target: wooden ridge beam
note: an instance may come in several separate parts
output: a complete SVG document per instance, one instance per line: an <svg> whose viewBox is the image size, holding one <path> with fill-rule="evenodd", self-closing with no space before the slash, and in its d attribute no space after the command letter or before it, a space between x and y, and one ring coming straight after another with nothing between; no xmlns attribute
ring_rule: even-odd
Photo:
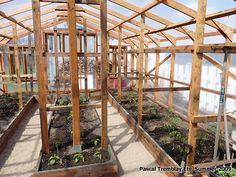
<svg viewBox="0 0 236 177"><path fill-rule="evenodd" d="M98 0L75 0L75 3L78 4L88 4L99 5L100 3L100 1ZM41 0L39 1L44 2L59 3L66 3L69 1L67 0Z"/></svg>

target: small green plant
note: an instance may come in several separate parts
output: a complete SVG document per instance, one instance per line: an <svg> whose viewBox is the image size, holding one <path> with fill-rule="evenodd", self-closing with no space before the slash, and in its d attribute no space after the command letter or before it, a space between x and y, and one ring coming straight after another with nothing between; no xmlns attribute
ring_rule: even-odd
<svg viewBox="0 0 236 177"><path fill-rule="evenodd" d="M71 102L69 98L70 97L65 97L67 98L60 98L58 101L58 105L61 106L65 106L70 104Z"/></svg>
<svg viewBox="0 0 236 177"><path fill-rule="evenodd" d="M80 100L80 104L87 104L89 101L88 97L84 96L86 95L81 95L79 99Z"/></svg>
<svg viewBox="0 0 236 177"><path fill-rule="evenodd" d="M183 152L183 148L179 145L177 145L177 148L180 154L181 153Z"/></svg>
<svg viewBox="0 0 236 177"><path fill-rule="evenodd" d="M216 174L220 177L235 177L236 175L236 169L234 168L230 169L232 170L220 170L216 171Z"/></svg>
<svg viewBox="0 0 236 177"><path fill-rule="evenodd" d="M207 129L213 132L217 131L216 130L216 126L214 125L208 125Z"/></svg>
<svg viewBox="0 0 236 177"><path fill-rule="evenodd" d="M72 122L72 111L70 111L70 113L66 119L67 124L71 124Z"/></svg>
<svg viewBox="0 0 236 177"><path fill-rule="evenodd" d="M75 153L77 154L74 154L73 158L75 163L82 162L86 161L85 160L84 154L80 153Z"/></svg>
<svg viewBox="0 0 236 177"><path fill-rule="evenodd" d="M98 159L101 160L102 158L101 150L99 149L97 149L94 154L93 156Z"/></svg>
<svg viewBox="0 0 236 177"><path fill-rule="evenodd" d="M183 138L180 132L175 130L175 131L170 132L169 135L171 137L178 141L183 142Z"/></svg>
<svg viewBox="0 0 236 177"><path fill-rule="evenodd" d="M91 142L94 146L96 146L100 144L101 142L101 138L100 137L96 137L92 139Z"/></svg>
<svg viewBox="0 0 236 177"><path fill-rule="evenodd" d="M48 165L51 166L59 163L61 159L60 158L58 155L55 154L51 156L50 157L48 161Z"/></svg>
<svg viewBox="0 0 236 177"><path fill-rule="evenodd" d="M57 155L59 155L59 148L61 145L61 141L59 139L55 139L55 142L54 140L53 144L57 151Z"/></svg>
<svg viewBox="0 0 236 177"><path fill-rule="evenodd" d="M202 147L205 143L207 139L207 137L205 133L201 133L199 137L199 142Z"/></svg>
<svg viewBox="0 0 236 177"><path fill-rule="evenodd" d="M127 99L129 104L131 104L135 103L137 99L136 100L137 96L136 96L132 93L131 93L127 95Z"/></svg>
<svg viewBox="0 0 236 177"><path fill-rule="evenodd" d="M175 130L177 127L178 121L179 123L179 118L176 116L172 116L169 121L169 122L164 123L163 127L165 128L163 129L166 129L170 131Z"/></svg>

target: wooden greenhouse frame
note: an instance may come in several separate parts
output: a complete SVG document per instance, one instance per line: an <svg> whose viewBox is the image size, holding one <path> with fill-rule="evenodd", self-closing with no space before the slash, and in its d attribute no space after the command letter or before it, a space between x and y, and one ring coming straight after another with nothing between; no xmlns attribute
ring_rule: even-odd
<svg viewBox="0 0 236 177"><path fill-rule="evenodd" d="M2 84L1 92L9 92L7 86L15 81L18 85L19 104L22 108L22 94L38 94L40 111L43 152L49 153L49 143L47 119L47 111L59 109L58 107L47 107L47 95L52 93L61 94L71 94L72 98L73 126L74 131L73 138L73 146L79 150L80 140L80 110L79 95L83 92L88 95L93 92L101 92L101 105L88 105L88 107L102 107L102 148L106 150L108 146L107 129L107 105L110 80L118 79L118 99L122 97L122 79L130 79L132 88L138 90L138 124L142 125L142 107L143 93L154 92L154 98L157 99L159 90L169 92L168 107L173 109L173 92L190 90L188 114L189 126L188 143L193 146L193 151L188 158L188 165L194 164L198 123L215 122L218 115L199 115L199 108L200 90L220 95L220 91L201 87L201 71L203 58L211 63L217 68L222 70L223 66L213 58L205 53L224 53L226 49L228 54L236 54L236 44L233 40L236 30L220 22L216 19L236 14L236 7L208 15L206 15L207 0L198 0L198 7L196 11L174 0L152 0L143 8L123 0L108 0L108 1L134 12L130 16L126 16L112 9L107 8L107 0L36 0L32 0L32 6L27 6L11 11L0 11L0 19L8 20L1 24L0 41L0 80ZM181 81L175 80L174 72L175 68L175 57L176 53L192 53L192 60L191 83ZM188 16L191 20L175 23L153 13L149 10L159 5L163 4ZM70 76L71 88L66 87L66 76L63 69L62 78L63 88L60 87L58 61L58 57L63 57L63 68L65 56L70 58ZM48 86L47 63L50 57L54 57L56 68L56 90L50 90ZM95 61L95 89L88 89L88 63L89 57L93 57ZM236 95L227 93L228 78L236 79L236 74L230 71L230 55L227 62L225 87L227 98L236 99ZM226 39L224 44L204 44L204 37L222 36ZM170 59L170 78L159 76L160 66ZM148 54L156 54L155 67L148 71ZM87 52L87 35L94 38L94 52ZM145 23L146 17L165 26L158 29L152 27ZM48 36L54 37L54 52L48 50ZM28 35L28 45L19 45L17 40ZM158 87L158 80L169 80L169 87ZM194 45L178 45L178 41L191 40ZM175 37L166 31L175 30L183 35L179 37ZM118 39L118 45L109 45L109 38ZM68 22L68 29L59 29L57 25ZM215 28L215 32L205 32L205 25ZM69 36L69 52L65 47L65 36ZM147 80L152 80L155 88L148 88ZM196 24L196 31L189 30L186 26ZM81 24L84 28L80 30L76 30L76 23ZM169 53L161 62L160 53ZM27 88L23 92L21 88L21 83L25 83ZM13 0L0 0L0 4L8 3ZM228 116L229 120L236 125L236 120L232 117ZM21 50L22 60L19 64L19 51ZM80 88L83 79L85 83L85 89ZM34 81L38 83L38 89L33 88ZM128 55L130 55L130 71L128 67ZM37 70L36 74L32 73L36 63ZM166 42L170 43L170 46L161 46ZM174 87L175 83L183 85L180 87ZM32 32L34 36L34 44L31 40ZM26 13L32 10L33 16ZM151 43L156 47L148 47ZM99 36L101 45L99 51ZM82 74L82 64L85 66ZM79 4L86 4L90 7L84 6ZM122 59L124 63L122 73ZM24 72L19 71L21 66ZM140 16L140 21L135 19ZM79 58L84 57L84 62ZM21 18L15 18L19 14ZM29 89L27 83L31 83ZM3 67L9 65L8 69ZM99 10L100 14L95 11Z"/></svg>

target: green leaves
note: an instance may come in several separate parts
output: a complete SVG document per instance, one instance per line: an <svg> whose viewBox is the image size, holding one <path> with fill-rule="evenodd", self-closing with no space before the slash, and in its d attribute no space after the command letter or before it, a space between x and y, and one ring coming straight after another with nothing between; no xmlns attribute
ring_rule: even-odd
<svg viewBox="0 0 236 177"><path fill-rule="evenodd" d="M80 99L80 104L87 104L89 102L89 98L84 95L81 95L79 99Z"/></svg>
<svg viewBox="0 0 236 177"><path fill-rule="evenodd" d="M100 137L96 137L92 139L91 142L94 146L96 146L100 144L101 142L101 138Z"/></svg>
<svg viewBox="0 0 236 177"><path fill-rule="evenodd" d="M94 154L93 156L98 159L101 160L102 158L101 150L99 149L97 149Z"/></svg>
<svg viewBox="0 0 236 177"><path fill-rule="evenodd" d="M65 106L71 104L71 101L69 97L64 97L66 98L62 98L58 99L58 105L61 106Z"/></svg>
<svg viewBox="0 0 236 177"><path fill-rule="evenodd" d="M60 158L58 155L55 154L51 156L50 157L48 161L48 165L51 166L59 163L61 159Z"/></svg>
<svg viewBox="0 0 236 177"><path fill-rule="evenodd" d="M75 163L82 162L86 161L85 160L85 158L83 154L81 153L78 153L74 154L73 158Z"/></svg>

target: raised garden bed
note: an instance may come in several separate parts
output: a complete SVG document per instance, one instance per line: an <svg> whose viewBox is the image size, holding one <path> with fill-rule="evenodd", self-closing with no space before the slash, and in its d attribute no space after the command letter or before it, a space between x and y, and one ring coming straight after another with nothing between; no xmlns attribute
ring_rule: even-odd
<svg viewBox="0 0 236 177"><path fill-rule="evenodd" d="M183 148L183 144L187 143L188 127L188 123L182 119L176 114L173 111L160 106L152 101L148 98L144 96L143 101L143 121L142 126L137 125L138 109L138 96L136 91L130 89L122 90L122 97L121 102L118 103L116 99L117 95L117 90L111 90L109 96L109 100L112 105L120 112L124 119L127 123L135 132L140 140L154 157L160 166L173 166L178 167L181 162ZM197 164L212 161L214 146L214 137L209 133L199 128L198 134L196 154L195 161ZM221 141L222 147L219 148L220 155L220 159L223 159L224 153L224 143L225 142ZM167 174L170 176L178 176L178 172L168 172Z"/></svg>
<svg viewBox="0 0 236 177"><path fill-rule="evenodd" d="M97 113L95 109L81 109L81 138L82 152L76 152L73 150L72 133L73 133L72 126L72 121L71 112L69 109L65 111L56 111L54 112L50 127L50 136L49 140L50 148L50 154L42 154L40 158L39 172L35 173L34 177L49 176L55 177L62 176L84 176L116 176L118 169L116 159L112 149L109 145L108 151L101 150L100 145L101 139L100 135L101 129L101 125L100 120ZM58 105L65 105L69 103L68 99L58 100ZM79 100L84 103L87 101L83 98Z"/></svg>
<svg viewBox="0 0 236 177"><path fill-rule="evenodd" d="M2 95L0 102L1 102L0 117L1 121L5 120L8 123L3 125L2 124L2 129L0 137L0 153L2 152L7 144L8 140L10 140L12 135L14 134L17 129L17 128L21 122L22 122L33 106L37 101L33 95L28 101L27 101L22 109L17 113L18 109L18 106L17 97L7 95L9 96L3 96L5 97L4 99ZM3 108L4 106L4 110Z"/></svg>

